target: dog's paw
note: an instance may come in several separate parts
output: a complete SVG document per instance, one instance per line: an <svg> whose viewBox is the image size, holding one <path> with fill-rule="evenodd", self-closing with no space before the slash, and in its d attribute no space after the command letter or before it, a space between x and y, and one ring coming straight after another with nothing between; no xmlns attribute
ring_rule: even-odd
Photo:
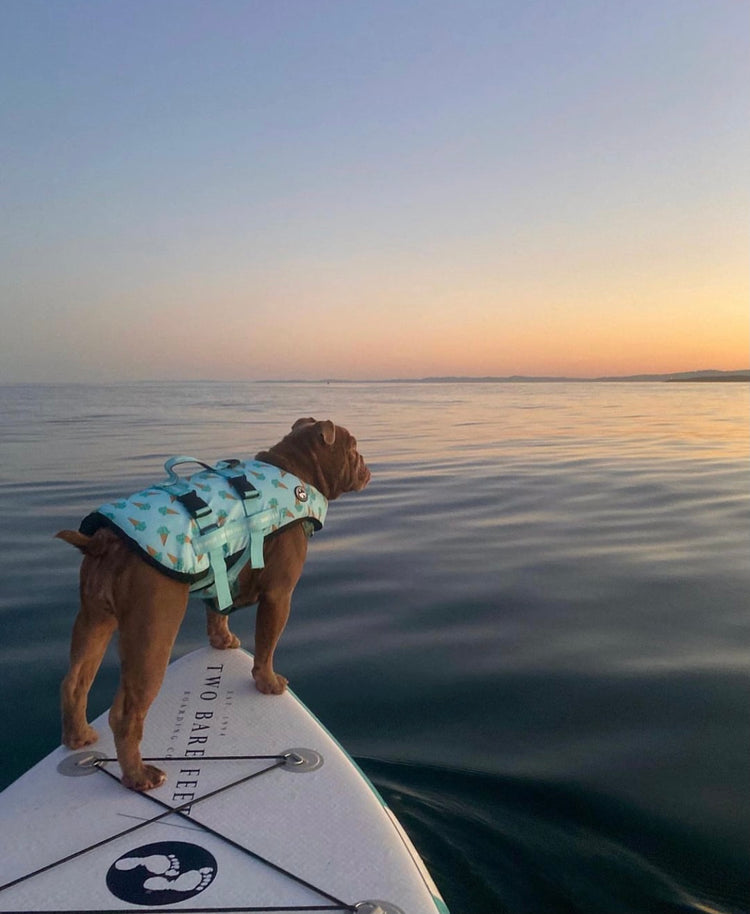
<svg viewBox="0 0 750 914"><path fill-rule="evenodd" d="M80 749L93 744L98 740L98 732L92 727L87 725L86 727L80 730L70 731L64 731L62 737L62 743L67 747L71 749Z"/></svg>
<svg viewBox="0 0 750 914"><path fill-rule="evenodd" d="M122 781L123 785L133 790L141 792L147 791L160 786L166 781L166 776L165 772L155 766L147 765L142 765L140 769L133 775L127 775L123 772Z"/></svg>
<svg viewBox="0 0 750 914"><path fill-rule="evenodd" d="M230 631L214 633L209 634L209 641L212 647L220 650L235 649L240 647L241 643L240 639Z"/></svg>
<svg viewBox="0 0 750 914"><path fill-rule="evenodd" d="M277 695L283 693L287 687L288 681L286 678L273 672L266 674L254 669L253 676L256 688L263 694L272 694Z"/></svg>
<svg viewBox="0 0 750 914"><path fill-rule="evenodd" d="M240 644L240 639L231 632L228 621L227 616L210 610L206 612L207 632L209 642L213 648L222 650L239 648Z"/></svg>

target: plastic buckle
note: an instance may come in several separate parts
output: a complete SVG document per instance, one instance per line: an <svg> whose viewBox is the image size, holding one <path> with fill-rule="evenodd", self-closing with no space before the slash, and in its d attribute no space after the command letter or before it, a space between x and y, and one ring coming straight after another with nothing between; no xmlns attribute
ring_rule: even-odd
<svg viewBox="0 0 750 914"><path fill-rule="evenodd" d="M187 510L195 519L199 519L210 516L212 512L208 504L192 489L182 494L175 497Z"/></svg>

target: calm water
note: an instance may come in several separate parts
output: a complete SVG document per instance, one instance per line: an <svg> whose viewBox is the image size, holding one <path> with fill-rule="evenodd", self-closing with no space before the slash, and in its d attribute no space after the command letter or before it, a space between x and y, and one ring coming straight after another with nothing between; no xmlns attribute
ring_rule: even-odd
<svg viewBox="0 0 750 914"><path fill-rule="evenodd" d="M333 504L325 530L315 538L277 661L294 688L370 774L415 840L454 914L667 914L671 912L748 912L749 752L750 746L748 600L750 541L748 387L735 384L189 384L0 388L0 550L4 559L0 603L3 732L0 787L58 745L57 694L77 599L77 553L51 537L115 494L128 494L158 479L165 456L245 457L278 440L298 416L331 417L355 432L374 473L370 488ZM110 652L91 697L94 714L109 706L117 680L116 660ZM196 603L175 648L180 655L203 643L203 613ZM252 610L233 616L234 629L252 647Z"/></svg>

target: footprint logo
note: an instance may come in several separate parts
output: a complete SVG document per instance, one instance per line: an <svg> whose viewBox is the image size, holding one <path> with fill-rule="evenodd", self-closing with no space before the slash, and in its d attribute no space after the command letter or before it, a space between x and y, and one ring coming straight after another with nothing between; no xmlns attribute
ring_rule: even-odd
<svg viewBox="0 0 750 914"><path fill-rule="evenodd" d="M200 846L183 842L160 842L139 847L118 858L109 869L106 879L107 885L112 894L126 902L143 905L166 905L190 899L203 891L211 884L217 873L217 864L213 855Z"/></svg>

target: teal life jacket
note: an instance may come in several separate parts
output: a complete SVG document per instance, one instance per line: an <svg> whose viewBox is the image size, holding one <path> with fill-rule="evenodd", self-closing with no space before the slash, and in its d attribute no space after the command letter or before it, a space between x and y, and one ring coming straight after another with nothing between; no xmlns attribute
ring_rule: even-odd
<svg viewBox="0 0 750 914"><path fill-rule="evenodd" d="M191 592L197 592L220 612L231 611L233 600L231 591L242 568L249 562L253 569L264 568L263 545L266 537L292 523L304 521L308 533L322 528L327 511L328 501L317 489L278 467L258 461L223 460L213 466L191 457L177 456L166 461L167 480L130 496L104 505L83 519L79 528L81 533L91 535L102 527L110 527L145 559L167 575L189 583ZM179 477L173 467L184 462L198 463L206 469L187 478Z"/></svg>

